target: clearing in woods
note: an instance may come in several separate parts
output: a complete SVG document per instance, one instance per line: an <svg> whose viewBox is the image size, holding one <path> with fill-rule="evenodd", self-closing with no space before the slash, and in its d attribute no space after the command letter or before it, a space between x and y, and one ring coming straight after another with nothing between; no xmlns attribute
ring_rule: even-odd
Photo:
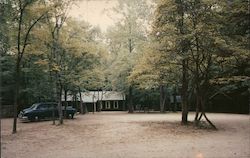
<svg viewBox="0 0 250 158"><path fill-rule="evenodd" d="M71 120L65 120L65 124L61 126L53 126L51 121L24 123L18 123L18 130L17 134L11 135L12 119L2 119L1 135L2 137L2 158L232 158L246 158L250 157L250 122L249 115L227 114L217 114L207 113L208 117L216 124L219 130L215 131L207 129L196 129L190 126L180 126L181 113L151 114L137 113L133 114L129 114L125 112L102 112L100 113L81 115L77 115L75 119ZM194 119L194 114L190 112L189 120Z"/></svg>

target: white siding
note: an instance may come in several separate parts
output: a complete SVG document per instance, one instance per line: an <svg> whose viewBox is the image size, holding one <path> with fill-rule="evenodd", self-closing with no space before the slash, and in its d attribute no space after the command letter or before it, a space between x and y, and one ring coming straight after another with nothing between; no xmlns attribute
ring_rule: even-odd
<svg viewBox="0 0 250 158"><path fill-rule="evenodd" d="M86 103L90 103L97 102L98 100L98 98L103 101L110 100L125 100L125 94L121 92L113 91L99 91L99 95L98 96L98 91L90 91L88 92L83 92L81 93L83 102ZM68 95L67 97L67 101L73 101L73 97L72 95ZM77 101L80 101L80 97L78 96L80 96L78 93L77 97ZM64 95L62 95L62 101L64 101Z"/></svg>

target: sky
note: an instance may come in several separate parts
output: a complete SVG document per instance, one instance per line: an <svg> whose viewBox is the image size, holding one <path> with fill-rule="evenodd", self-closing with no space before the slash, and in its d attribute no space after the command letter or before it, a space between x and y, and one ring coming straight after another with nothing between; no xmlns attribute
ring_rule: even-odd
<svg viewBox="0 0 250 158"><path fill-rule="evenodd" d="M76 18L80 20L84 20L90 23L91 25L98 26L102 29L101 30L105 32L107 28L108 27L114 24L114 21L111 14L111 16L107 15L109 14L107 10L112 8L113 7L117 4L116 0L82 0L72 7L70 11L69 12L69 16Z"/></svg>

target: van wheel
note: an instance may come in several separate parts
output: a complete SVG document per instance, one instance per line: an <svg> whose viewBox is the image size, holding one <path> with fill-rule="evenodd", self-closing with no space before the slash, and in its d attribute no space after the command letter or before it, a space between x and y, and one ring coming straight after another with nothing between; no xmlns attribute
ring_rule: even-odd
<svg viewBox="0 0 250 158"><path fill-rule="evenodd" d="M35 120L38 121L40 121L40 117L39 116L35 116Z"/></svg>
<svg viewBox="0 0 250 158"><path fill-rule="evenodd" d="M35 120L35 118L33 117L28 117L28 120L32 122L36 121Z"/></svg>
<svg viewBox="0 0 250 158"><path fill-rule="evenodd" d="M68 117L69 118L73 119L74 115L75 114L69 114Z"/></svg>

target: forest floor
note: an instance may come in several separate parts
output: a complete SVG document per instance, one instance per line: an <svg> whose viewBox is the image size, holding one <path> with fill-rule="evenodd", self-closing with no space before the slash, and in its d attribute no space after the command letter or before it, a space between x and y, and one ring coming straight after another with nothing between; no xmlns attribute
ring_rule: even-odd
<svg viewBox="0 0 250 158"><path fill-rule="evenodd" d="M250 158L250 119L249 115L227 114L220 114L208 113L207 115L218 128L217 132L210 129L200 129L196 128L191 125L187 126L180 125L181 113L168 113L164 114L154 113L141 113L129 114L125 112L103 112L94 114L90 113L86 115L78 115L72 120L65 120L64 125L52 125L52 121L47 121L24 123L18 122L18 133L11 135L12 123L12 119L1 119L1 153L2 158ZM189 120L193 120L195 113L189 113Z"/></svg>

